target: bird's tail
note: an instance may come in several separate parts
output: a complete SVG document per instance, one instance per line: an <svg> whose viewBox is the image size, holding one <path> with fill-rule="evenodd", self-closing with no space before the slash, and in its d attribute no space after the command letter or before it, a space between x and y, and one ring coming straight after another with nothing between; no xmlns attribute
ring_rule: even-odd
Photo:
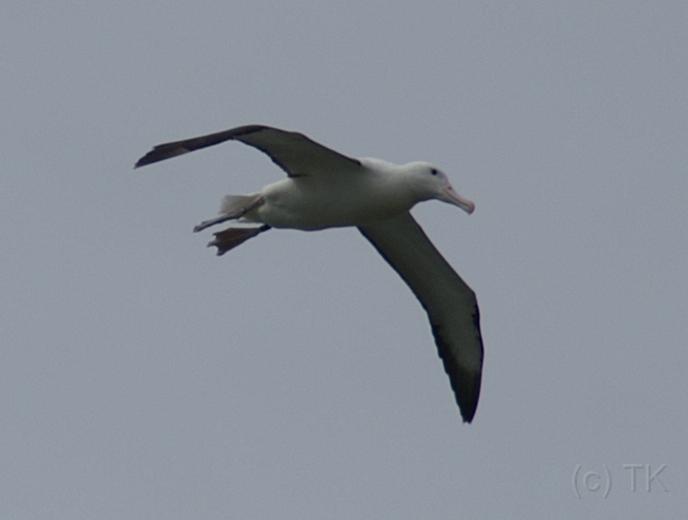
<svg viewBox="0 0 688 520"><path fill-rule="evenodd" d="M249 195L225 195L222 200L219 213L223 215L241 215L247 211L247 209L255 207L260 197L259 193Z"/></svg>
<svg viewBox="0 0 688 520"><path fill-rule="evenodd" d="M264 201L260 194L254 194L250 195L228 195L223 198L219 216L202 222L194 227L194 232L198 232L215 225L231 220L238 220L245 216L247 213L261 205Z"/></svg>

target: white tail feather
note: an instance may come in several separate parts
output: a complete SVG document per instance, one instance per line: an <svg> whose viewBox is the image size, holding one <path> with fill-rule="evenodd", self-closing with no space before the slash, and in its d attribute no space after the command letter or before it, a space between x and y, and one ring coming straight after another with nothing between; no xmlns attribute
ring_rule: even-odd
<svg viewBox="0 0 688 520"><path fill-rule="evenodd" d="M257 194L253 194L251 195L227 195L223 197L219 213L222 214L237 214L242 212L247 208L256 203Z"/></svg>

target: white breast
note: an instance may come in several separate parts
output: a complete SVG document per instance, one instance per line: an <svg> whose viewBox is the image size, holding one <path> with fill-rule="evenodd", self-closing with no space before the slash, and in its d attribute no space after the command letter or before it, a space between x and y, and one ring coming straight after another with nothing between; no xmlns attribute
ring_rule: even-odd
<svg viewBox="0 0 688 520"><path fill-rule="evenodd" d="M305 230L314 230L332 227L356 226L391 216L410 209L415 202L411 194L401 179L385 175L361 174L348 179L336 178L326 179L311 177L288 178L266 186L261 192L265 200L264 204L246 216L246 220L264 223L276 228L289 228Z"/></svg>

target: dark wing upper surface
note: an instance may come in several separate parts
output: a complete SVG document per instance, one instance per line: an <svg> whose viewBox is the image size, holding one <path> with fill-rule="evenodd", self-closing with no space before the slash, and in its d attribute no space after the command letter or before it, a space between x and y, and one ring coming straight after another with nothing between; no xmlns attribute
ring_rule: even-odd
<svg viewBox="0 0 688 520"><path fill-rule="evenodd" d="M479 312L475 294L440 254L417 223L408 212L390 219L359 227L362 233L406 282L427 312L437 347L464 421L469 422L473 419L479 399L483 356L483 347L479 322Z"/></svg>
<svg viewBox="0 0 688 520"><path fill-rule="evenodd" d="M136 162L135 168L231 140L236 140L258 149L266 154L291 177L308 176L348 170L359 170L362 164L356 159L348 157L317 143L301 133L283 130L261 125L248 125L197 137L158 145Z"/></svg>

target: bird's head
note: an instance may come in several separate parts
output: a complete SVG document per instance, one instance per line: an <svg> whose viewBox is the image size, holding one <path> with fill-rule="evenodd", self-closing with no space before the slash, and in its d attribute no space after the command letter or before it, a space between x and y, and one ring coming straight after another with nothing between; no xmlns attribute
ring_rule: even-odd
<svg viewBox="0 0 688 520"><path fill-rule="evenodd" d="M470 215L475 209L475 204L457 193L452 186L446 174L432 164L425 162L415 162L407 165L408 178L413 189L419 198L419 200L427 200L434 199L458 206Z"/></svg>

